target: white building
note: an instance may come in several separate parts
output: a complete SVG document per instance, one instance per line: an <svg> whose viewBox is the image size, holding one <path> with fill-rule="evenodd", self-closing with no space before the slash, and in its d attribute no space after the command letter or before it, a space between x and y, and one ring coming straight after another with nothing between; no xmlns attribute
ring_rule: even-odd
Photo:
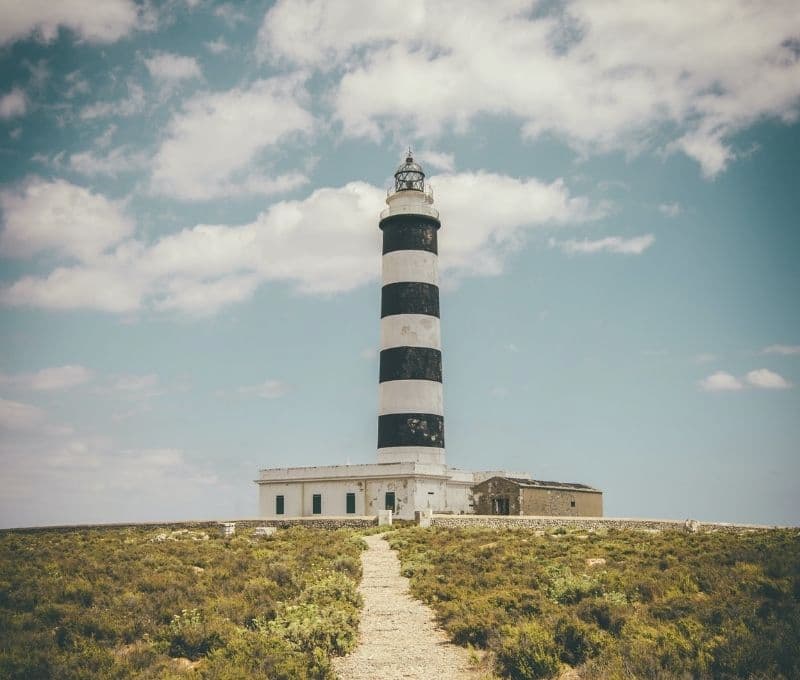
<svg viewBox="0 0 800 680"><path fill-rule="evenodd" d="M415 510L430 509L438 513L472 513L471 486L492 476L508 474L498 471L474 473L448 467L445 460L441 346L439 307L437 233L441 225L430 188L425 186L424 173L409 154L395 174L395 186L386 199L388 207L381 213L380 226L383 234L381 330L377 464L262 469L258 480L260 516L269 517L377 515L380 510L389 509L399 518L413 519Z"/></svg>

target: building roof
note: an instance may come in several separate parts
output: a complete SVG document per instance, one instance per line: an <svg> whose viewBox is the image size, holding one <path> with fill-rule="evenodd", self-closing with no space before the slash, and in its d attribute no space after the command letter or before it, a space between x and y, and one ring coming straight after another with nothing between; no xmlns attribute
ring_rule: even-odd
<svg viewBox="0 0 800 680"><path fill-rule="evenodd" d="M523 478L507 477L494 477L481 483L485 483L493 479L503 479L513 483L521 487L536 488L556 488L571 489L597 492L600 490L585 484L539 480Z"/></svg>

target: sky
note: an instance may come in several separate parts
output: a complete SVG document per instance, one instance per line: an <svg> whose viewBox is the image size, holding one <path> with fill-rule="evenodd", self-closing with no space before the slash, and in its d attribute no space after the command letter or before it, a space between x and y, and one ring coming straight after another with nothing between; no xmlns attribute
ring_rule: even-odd
<svg viewBox="0 0 800 680"><path fill-rule="evenodd" d="M800 520L800 8L796 1L642 2L637 0L509 1L279 0L274 3L198 0L0 3L0 526L255 517L259 468L376 461L380 278L380 212L394 171L409 146L426 171L443 222L439 240L447 460L455 468L527 471L537 479L582 482L604 490L605 515L798 525Z"/></svg>

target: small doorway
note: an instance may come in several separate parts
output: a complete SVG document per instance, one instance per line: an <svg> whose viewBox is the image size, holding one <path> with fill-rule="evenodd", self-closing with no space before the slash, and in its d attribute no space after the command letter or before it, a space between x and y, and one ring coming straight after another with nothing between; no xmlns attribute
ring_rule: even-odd
<svg viewBox="0 0 800 680"><path fill-rule="evenodd" d="M395 510L395 492L386 492L385 497L385 510L391 510L394 514Z"/></svg>
<svg viewBox="0 0 800 680"><path fill-rule="evenodd" d="M355 514L356 510L356 500L355 493L346 493L346 514Z"/></svg>
<svg viewBox="0 0 800 680"><path fill-rule="evenodd" d="M314 494L312 497L312 514L321 514L322 510L322 498L321 494Z"/></svg>
<svg viewBox="0 0 800 680"><path fill-rule="evenodd" d="M492 497L492 514L497 515L510 515L510 505L508 497Z"/></svg>

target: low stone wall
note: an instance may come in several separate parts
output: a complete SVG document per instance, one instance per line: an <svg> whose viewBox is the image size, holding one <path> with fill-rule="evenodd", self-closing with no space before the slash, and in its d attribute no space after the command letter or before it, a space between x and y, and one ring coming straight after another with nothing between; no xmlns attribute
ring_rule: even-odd
<svg viewBox="0 0 800 680"><path fill-rule="evenodd" d="M161 522L135 522L61 525L0 529L0 533L6 532L23 533L32 533L48 531L63 532L100 529L140 528L189 529L195 530L202 529L208 531L218 531L222 522L235 522L237 532L242 530L259 526L272 526L282 528L297 526L325 529L352 528L360 528L378 525L378 516L320 517L277 518L263 519L237 519Z"/></svg>
<svg viewBox="0 0 800 680"><path fill-rule="evenodd" d="M719 531L736 533L748 531L771 529L776 527L757 525L697 522L696 520L668 520L576 517L472 515L433 515L430 519L431 526L447 528L470 527L484 527L500 529L507 528L523 528L545 530L551 530L561 527L574 530L623 529L660 531L664 530L697 531Z"/></svg>
<svg viewBox="0 0 800 680"><path fill-rule="evenodd" d="M360 516L358 517L307 517L278 519L272 518L258 521L258 526L272 526L280 528L288 528L294 526L301 526L309 528L328 529L351 528L361 528L378 525L378 516Z"/></svg>

